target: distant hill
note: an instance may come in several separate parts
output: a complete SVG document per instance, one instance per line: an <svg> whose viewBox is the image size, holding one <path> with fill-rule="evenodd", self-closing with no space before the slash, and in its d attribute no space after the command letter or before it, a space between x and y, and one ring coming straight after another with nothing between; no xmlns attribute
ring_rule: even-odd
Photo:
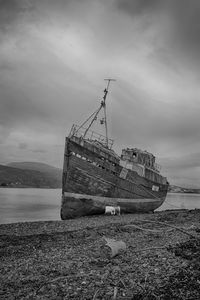
<svg viewBox="0 0 200 300"><path fill-rule="evenodd" d="M188 188L172 185L170 185L169 188L169 192L178 193L194 193L198 194L200 193L200 189L194 188Z"/></svg>
<svg viewBox="0 0 200 300"><path fill-rule="evenodd" d="M0 164L0 187L27 187L48 188L61 188L62 170L49 165L43 163L27 162L16 163L12 162L6 166Z"/></svg>
<svg viewBox="0 0 200 300"><path fill-rule="evenodd" d="M0 165L0 187L24 187L45 188L61 188L62 176L62 170L47 164L38 162L13 162L6 165ZM169 185L169 192L178 193L196 193L200 194L200 189L192 188L187 188L174 185Z"/></svg>
<svg viewBox="0 0 200 300"><path fill-rule="evenodd" d="M33 170L46 173L52 174L58 173L60 174L62 172L61 169L54 167L44 163L36 162L13 162L8 164L7 165L7 166L15 168L30 170Z"/></svg>

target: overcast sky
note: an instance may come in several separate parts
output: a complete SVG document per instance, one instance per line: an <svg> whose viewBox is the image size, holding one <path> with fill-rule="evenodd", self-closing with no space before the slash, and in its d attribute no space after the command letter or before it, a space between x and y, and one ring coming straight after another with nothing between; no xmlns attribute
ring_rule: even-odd
<svg viewBox="0 0 200 300"><path fill-rule="evenodd" d="M118 80L111 87L107 101L109 130L109 134L114 138L117 152L120 152L123 147L137 147L155 154L162 167L162 173L167 176L171 184L194 186L200 187L200 43L200 0L98 0L0 0L0 163L4 164L15 161L40 161L62 168L65 135L67 135L72 124L81 122L98 107L105 87L104 78L112 77Z"/></svg>

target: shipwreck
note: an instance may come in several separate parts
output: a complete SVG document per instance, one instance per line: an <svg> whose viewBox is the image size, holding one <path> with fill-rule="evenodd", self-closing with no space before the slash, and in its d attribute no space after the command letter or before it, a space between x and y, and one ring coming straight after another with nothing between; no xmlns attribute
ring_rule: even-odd
<svg viewBox="0 0 200 300"><path fill-rule="evenodd" d="M152 212L162 205L166 197L169 184L166 178L160 174L160 167L156 164L154 155L146 151L141 150L135 147L123 149L120 156L113 150L113 140L108 137L108 131L106 109L106 100L111 79L107 79L108 82L100 105L96 111L81 125L73 125L71 130L65 141L63 172L62 183L62 199L60 215L62 220L89 215L104 214L137 213ZM94 132L91 128L98 119L100 111L104 113L104 118L99 120L105 129L105 135Z"/></svg>

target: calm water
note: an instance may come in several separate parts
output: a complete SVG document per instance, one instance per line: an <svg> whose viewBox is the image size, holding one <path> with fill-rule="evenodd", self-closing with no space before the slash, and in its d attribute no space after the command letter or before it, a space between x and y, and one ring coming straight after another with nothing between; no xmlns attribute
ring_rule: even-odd
<svg viewBox="0 0 200 300"><path fill-rule="evenodd" d="M0 223L9 223L25 221L50 220L59 220L60 218L59 212L60 214L61 193L61 189L37 189L27 188L23 189L11 188L13 189L5 188L0 188Z"/></svg>
<svg viewBox="0 0 200 300"><path fill-rule="evenodd" d="M61 190L59 189L14 189L0 188L0 224L26 221L51 220L60 220L60 216ZM181 194L169 193L164 204L157 210L176 209L191 209L200 208L200 195L196 194Z"/></svg>

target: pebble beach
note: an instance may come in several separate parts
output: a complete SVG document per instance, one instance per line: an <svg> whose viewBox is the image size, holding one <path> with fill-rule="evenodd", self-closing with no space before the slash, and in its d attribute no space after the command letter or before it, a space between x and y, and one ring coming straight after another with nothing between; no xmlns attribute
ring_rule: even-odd
<svg viewBox="0 0 200 300"><path fill-rule="evenodd" d="M136 214L113 216L95 216L63 221L26 222L0 225L0 299L89 299L93 300L104 299L200 299L200 210L171 210L159 212L152 214ZM113 248L107 243L108 239L113 241ZM123 243L124 247L119 247Z"/></svg>

